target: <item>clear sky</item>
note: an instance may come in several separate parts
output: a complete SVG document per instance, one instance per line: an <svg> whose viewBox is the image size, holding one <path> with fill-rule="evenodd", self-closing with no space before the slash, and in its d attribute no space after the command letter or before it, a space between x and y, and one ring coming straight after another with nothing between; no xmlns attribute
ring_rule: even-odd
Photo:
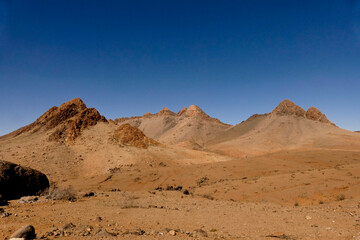
<svg viewBox="0 0 360 240"><path fill-rule="evenodd" d="M269 112L282 100L287 98L306 109L312 105L318 108L340 127L351 130L360 130L360 0L241 0L232 1L190 0L159 1L115 0L76 0L72 1L54 0L0 0L0 136L32 122L46 110L76 97L82 98L88 107L95 107L107 118L141 115L146 112L156 112L165 106L175 111L192 104L199 105L204 111L226 123L236 124L253 114Z"/></svg>

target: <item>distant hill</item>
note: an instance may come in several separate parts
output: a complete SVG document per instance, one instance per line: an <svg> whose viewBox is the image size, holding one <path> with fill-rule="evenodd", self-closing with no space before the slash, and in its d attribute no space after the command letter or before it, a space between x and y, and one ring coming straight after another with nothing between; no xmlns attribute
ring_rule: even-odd
<svg viewBox="0 0 360 240"><path fill-rule="evenodd" d="M145 113L143 116L126 118L121 118L113 120L118 124L127 123L138 128L148 136L164 144L175 144L192 148L198 149L202 148L207 141L214 138L219 134L231 127L231 125L223 123L217 119L211 117L207 114L199 107L195 105L191 105L190 107L184 108L177 113L172 112L168 108L164 108L157 113L153 114L149 113Z"/></svg>
<svg viewBox="0 0 360 240"><path fill-rule="evenodd" d="M326 116L313 106L306 111L289 100L283 100L275 109L269 113L260 115L254 115L247 120L225 131L216 138L207 143L207 148L213 151L234 156L239 156L256 155L284 150L305 149L355 149L360 147L360 139L358 135L352 132L337 127L325 117Z"/></svg>

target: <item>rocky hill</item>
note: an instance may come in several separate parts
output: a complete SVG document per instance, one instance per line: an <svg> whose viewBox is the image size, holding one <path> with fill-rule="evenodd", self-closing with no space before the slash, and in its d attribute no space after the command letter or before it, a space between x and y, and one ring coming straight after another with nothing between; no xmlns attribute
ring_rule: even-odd
<svg viewBox="0 0 360 240"><path fill-rule="evenodd" d="M94 108L87 108L83 101L78 97L63 104L59 107L54 106L47 111L34 122L11 133L2 137L3 138L15 137L22 134L27 133L34 133L40 131L44 131L53 130L49 136L49 140L58 141L64 141L69 142L73 141L80 135L82 130L88 127L95 125L99 122L107 122L106 118L100 115L100 113Z"/></svg>
<svg viewBox="0 0 360 240"><path fill-rule="evenodd" d="M114 120L117 124L128 123L138 128L148 136L164 144L175 144L197 149L202 148L207 141L216 137L220 133L232 126L231 125L223 123L219 120L211 117L207 114L199 107L195 105L191 105L190 107L181 109L177 114L165 107L157 113L153 114L149 113L145 113L143 116L126 118L119 118Z"/></svg>
<svg viewBox="0 0 360 240"><path fill-rule="evenodd" d="M208 142L207 147L213 151L219 152L235 156L256 155L284 150L297 149L340 149L357 148L354 146L360 146L360 139L352 132L337 127L322 113L318 109L311 107L306 111L289 100L284 100L273 110L269 113L260 115L258 114L254 115L245 121L225 131L215 139ZM344 141L344 136L346 136L347 141Z"/></svg>

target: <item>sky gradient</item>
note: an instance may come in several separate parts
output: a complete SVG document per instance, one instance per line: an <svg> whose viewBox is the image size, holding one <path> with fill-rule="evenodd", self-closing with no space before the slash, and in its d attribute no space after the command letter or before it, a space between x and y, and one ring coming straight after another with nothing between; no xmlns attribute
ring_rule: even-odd
<svg viewBox="0 0 360 240"><path fill-rule="evenodd" d="M77 97L82 98L88 107L94 107L107 118L141 115L147 112L155 113L165 106L176 112L185 106L196 104L211 116L231 124L238 124L253 114L270 112L282 99L289 99L305 109L311 106L317 107L335 124L348 130L360 130L360 0L289 0L187 1L140 1L80 0L72 1L2 0L0 6L0 136L32 122L49 108Z"/></svg>

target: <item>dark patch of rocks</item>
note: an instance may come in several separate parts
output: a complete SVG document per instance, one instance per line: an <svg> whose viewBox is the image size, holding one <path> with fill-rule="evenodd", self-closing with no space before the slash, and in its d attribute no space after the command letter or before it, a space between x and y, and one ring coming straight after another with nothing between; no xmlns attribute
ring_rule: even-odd
<svg viewBox="0 0 360 240"><path fill-rule="evenodd" d="M2 208L0 208L0 217L5 218L6 217L8 217L12 214L10 213L4 212L6 211Z"/></svg>
<svg viewBox="0 0 360 240"><path fill-rule="evenodd" d="M82 196L85 197L91 197L95 196L95 193L93 192L90 192L86 193Z"/></svg>
<svg viewBox="0 0 360 240"><path fill-rule="evenodd" d="M198 180L197 181L197 185L200 187L208 184L209 178L205 176L206 177L203 177Z"/></svg>

